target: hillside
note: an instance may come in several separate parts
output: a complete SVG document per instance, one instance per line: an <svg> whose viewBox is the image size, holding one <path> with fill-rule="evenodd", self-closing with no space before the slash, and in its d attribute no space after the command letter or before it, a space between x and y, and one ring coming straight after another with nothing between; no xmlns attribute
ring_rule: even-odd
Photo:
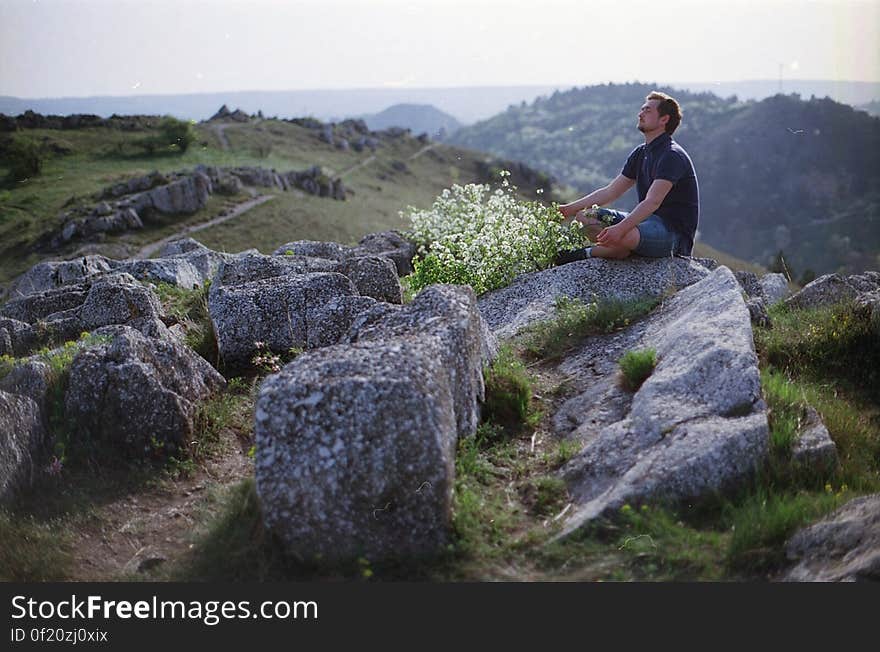
<svg viewBox="0 0 880 652"><path fill-rule="evenodd" d="M674 138L687 149L696 165L701 195L701 219L699 237L708 244L764 265L781 249L796 275L809 269L816 273L876 268L880 248L880 199L870 181L880 169L880 120L827 99L802 100L795 96L777 96L758 102L739 102L733 97L722 99L709 93L695 94L661 86L657 88L680 99L685 117ZM491 119L464 128L452 136L449 142L523 160L552 174L581 194L603 185L619 172L628 153L643 140L635 128L636 113L646 94L656 87L646 84L591 86L543 97L526 106L513 107ZM621 202L626 209L636 204L633 191Z"/></svg>
<svg viewBox="0 0 880 652"><path fill-rule="evenodd" d="M401 127L410 129L414 134L426 133L430 136L442 138L447 134L451 134L463 125L451 115L443 112L431 105L407 104L396 104L378 113L360 116L372 130L380 130L392 127Z"/></svg>
<svg viewBox="0 0 880 652"><path fill-rule="evenodd" d="M286 241L301 239L332 240L351 244L367 233L392 228L406 228L406 220L398 214L409 206L428 207L442 190L454 183L487 182L493 171L507 167L521 171L513 177L524 193L536 191L538 182L547 192L549 181L541 175L482 153L419 139L399 129L364 133L365 127L353 121L327 125L310 119L288 121L250 117L248 122L214 121L195 124L196 142L184 153L148 156L134 144L157 129L158 117L132 116L106 121L93 117L98 126L76 126L77 121L67 118L70 128L47 128L53 121L30 114L29 122L41 128L23 128L0 135L0 143L23 138L36 139L47 153L41 174L22 182L7 181L0 188L0 284L6 284L40 260L100 252L114 258L130 257L148 244L219 217L254 199L255 192L270 199L239 217L199 232L199 240L219 250L234 251L255 247L267 253ZM323 176L340 179L349 193L343 202L301 192L284 192L256 187L241 189L233 195L212 194L204 207L190 214L158 215L140 229L118 234L105 233L88 241L73 241L55 250L44 246L48 236L59 231L62 214L77 209L86 210L98 204L97 195L116 183L156 172L166 175L200 166L255 166L282 172L319 167ZM356 138L371 138L376 148L357 148ZM8 172L0 147L0 179Z"/></svg>

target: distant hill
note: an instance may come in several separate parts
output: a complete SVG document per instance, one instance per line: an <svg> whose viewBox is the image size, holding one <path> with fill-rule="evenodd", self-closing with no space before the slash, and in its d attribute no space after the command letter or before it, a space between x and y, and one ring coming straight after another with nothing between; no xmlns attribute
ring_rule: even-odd
<svg viewBox="0 0 880 652"><path fill-rule="evenodd" d="M778 79L776 80L747 80L728 82L680 82L672 85L694 93L710 92L721 97L737 96L738 100L761 100L779 94L797 94L808 100L811 96L818 98L828 97L838 102L855 106L880 99L880 82L839 81L827 80Z"/></svg>
<svg viewBox="0 0 880 652"><path fill-rule="evenodd" d="M172 115L180 119L201 121L210 118L223 103L252 114L262 111L264 115L282 118L312 117L325 121L335 121L339 118L379 112L392 105L404 103L430 104L466 124L490 117L510 105L532 100L541 95L553 92L556 85L538 86L461 87L457 88L381 88L277 91L245 91L165 95L107 96L32 99L0 96L0 114L17 115L29 110L46 115L93 114L106 118L112 115Z"/></svg>
<svg viewBox="0 0 880 652"><path fill-rule="evenodd" d="M870 102L858 105L855 108L866 112L870 115L877 117L880 117L880 101L876 100Z"/></svg>
<svg viewBox="0 0 880 652"><path fill-rule="evenodd" d="M443 137L454 132L463 125L452 116L441 111L432 105L414 104L396 104L379 113L360 116L366 123L370 129L379 130L395 127L409 128L413 134L427 133L431 137Z"/></svg>
<svg viewBox="0 0 880 652"><path fill-rule="evenodd" d="M636 128L637 111L646 94L657 87L680 99L685 117L674 138L688 150L696 165L701 195L700 238L719 249L764 265L781 249L796 275L804 272L857 271L880 268L880 192L874 183L880 171L880 119L831 100L778 95L755 103L648 84L612 84L575 89L539 99L527 106L512 107L494 118L460 129L449 142L523 161L549 173L583 194L605 184L619 172L628 153L644 140ZM631 209L637 200L632 190L620 207Z"/></svg>

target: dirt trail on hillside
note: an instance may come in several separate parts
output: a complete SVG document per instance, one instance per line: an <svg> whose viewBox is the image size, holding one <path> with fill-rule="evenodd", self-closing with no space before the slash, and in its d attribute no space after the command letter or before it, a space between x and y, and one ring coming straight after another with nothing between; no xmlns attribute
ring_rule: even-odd
<svg viewBox="0 0 880 652"><path fill-rule="evenodd" d="M204 521L204 511L212 507L218 493L254 474L253 462L240 443L231 438L220 453L200 463L193 474L188 478L160 480L154 485L134 490L111 501L94 507L87 520L72 530L72 564L70 581L106 581L134 578L149 579L153 573L166 571L170 565L182 558L191 547L194 527Z"/></svg>
<svg viewBox="0 0 880 652"><path fill-rule="evenodd" d="M253 208L274 198L276 195L265 195L255 194L251 199L237 205L228 213L223 214L206 222L188 226L175 233L160 240L149 244L141 248L132 258L142 259L146 258L157 251L166 244L173 241L187 236L192 233L200 231L217 225L234 218Z"/></svg>

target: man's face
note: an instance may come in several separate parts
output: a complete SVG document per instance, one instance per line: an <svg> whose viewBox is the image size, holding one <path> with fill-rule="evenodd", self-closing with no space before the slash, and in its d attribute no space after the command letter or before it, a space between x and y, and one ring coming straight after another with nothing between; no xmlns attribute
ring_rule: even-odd
<svg viewBox="0 0 880 652"><path fill-rule="evenodd" d="M669 121L666 115L662 121L657 108L660 104L660 100L647 100L642 106L639 112L638 119L638 129L642 132L653 132L659 129L665 129L665 123Z"/></svg>

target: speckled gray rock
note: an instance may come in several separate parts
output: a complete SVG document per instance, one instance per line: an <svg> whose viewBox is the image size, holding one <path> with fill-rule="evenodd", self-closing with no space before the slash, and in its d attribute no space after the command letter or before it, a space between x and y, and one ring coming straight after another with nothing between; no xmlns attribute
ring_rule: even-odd
<svg viewBox="0 0 880 652"><path fill-rule="evenodd" d="M362 255L378 256L388 258L394 262L399 277L403 277L413 272L412 262L416 252L416 245L394 230L381 232L368 234L361 239L357 246L352 249L352 254L357 256Z"/></svg>
<svg viewBox="0 0 880 652"><path fill-rule="evenodd" d="M338 261L346 259L350 248L335 242L329 242L304 240L287 243L279 247L273 252L272 256L287 255L292 255L326 259Z"/></svg>
<svg viewBox="0 0 880 652"><path fill-rule="evenodd" d="M13 394L27 397L33 400L40 409L41 413L45 418L46 399L51 377L51 371L47 363L34 357L25 360L19 361L7 375L0 379L0 390Z"/></svg>
<svg viewBox="0 0 880 652"><path fill-rule="evenodd" d="M11 501L17 492L31 485L42 457L47 437L38 406L32 399L0 390L0 503Z"/></svg>
<svg viewBox="0 0 880 652"><path fill-rule="evenodd" d="M143 215L144 208L148 207L165 214L192 214L205 207L212 188L210 180L207 175L200 172L194 172L189 175L165 185L157 187L143 194L136 206L137 213Z"/></svg>
<svg viewBox="0 0 880 652"><path fill-rule="evenodd" d="M749 312L752 324L767 328L772 327L772 323L767 310L767 306L765 300L760 297L752 297L745 303Z"/></svg>
<svg viewBox="0 0 880 652"><path fill-rule="evenodd" d="M403 295L402 290L394 263L390 259L373 256L364 256L342 261L336 271L350 278L361 295L371 297L377 300L398 304L403 304Z"/></svg>
<svg viewBox="0 0 880 652"><path fill-rule="evenodd" d="M49 261L36 264L29 270L16 279L9 292L9 298L13 299L74 283L79 283L97 276L103 275L118 266L118 262L98 255L90 255L68 261Z"/></svg>
<svg viewBox="0 0 880 652"><path fill-rule="evenodd" d="M768 306L785 299L790 293L788 282L785 276L780 273L767 273L760 278L759 282L763 290Z"/></svg>
<svg viewBox="0 0 880 652"><path fill-rule="evenodd" d="M6 317L0 317L0 355L20 356L24 354L37 344L37 336L32 326L24 322L14 319Z"/></svg>
<svg viewBox="0 0 880 652"><path fill-rule="evenodd" d="M452 395L436 337L363 342L319 349L303 354L263 383L256 408L256 484L265 526L284 542L290 552L305 558L342 559L363 556L372 560L424 555L438 552L449 540L456 440L456 428Z"/></svg>
<svg viewBox="0 0 880 652"><path fill-rule="evenodd" d="M356 247L351 247L332 242L306 241L296 241L287 243L274 250L273 255L287 255L291 254L342 261L365 257L377 257L390 259L395 267L398 276L402 277L412 272L412 261L416 251L415 244L409 241L393 230L365 235Z"/></svg>
<svg viewBox="0 0 880 652"><path fill-rule="evenodd" d="M268 350L277 354L287 354L291 348L308 348L310 340L309 331L316 331L311 340L325 342L328 331L326 306L331 300L342 296L358 294L351 280L341 274L317 272L313 273L273 275L257 280L230 285L213 282L209 294L208 306L216 337L221 358L231 367L248 367L258 351L257 342L265 343ZM233 270L228 270L224 264L216 277L228 280ZM349 324L351 320L346 312L345 319Z"/></svg>
<svg viewBox="0 0 880 652"><path fill-rule="evenodd" d="M782 578L788 581L813 581L826 582L849 581L880 581L880 493L856 498L818 522L796 533L786 545L786 553L789 560L796 563Z"/></svg>
<svg viewBox="0 0 880 652"><path fill-rule="evenodd" d="M362 313L355 321L344 342L382 341L400 337L407 338L436 337L440 343L439 355L453 393L456 421L460 437L474 435L479 419L479 405L484 399L483 366L490 364L497 351L496 339L484 329L473 290L469 286L433 285L424 289L408 305L397 307L380 304Z"/></svg>
<svg viewBox="0 0 880 652"><path fill-rule="evenodd" d="M113 324L126 324L151 337L169 337L166 326L161 320L162 309L157 297L150 289L142 285L129 275L122 273L100 277L94 281L70 285L12 300L0 308L1 315L33 325L37 341L61 341L78 338L82 332Z"/></svg>
<svg viewBox="0 0 880 652"><path fill-rule="evenodd" d="M119 271L123 271L135 278L144 282L165 283L177 286L186 289L195 289L201 287L206 278L192 263L183 256L176 257L127 261L120 265Z"/></svg>
<svg viewBox="0 0 880 652"><path fill-rule="evenodd" d="M307 331L307 348L311 349L332 345L338 343L347 335L352 324L358 316L374 307L378 303L374 298L362 296L344 295L330 299L325 305L318 307L312 312L309 327Z"/></svg>
<svg viewBox="0 0 880 652"><path fill-rule="evenodd" d="M831 471L837 466L838 458L836 446L822 420L820 415L811 407L807 407L804 412L800 427L792 446L792 462L808 467L820 473Z"/></svg>
<svg viewBox="0 0 880 652"><path fill-rule="evenodd" d="M719 264L716 260L710 258L692 257L689 259L704 267L709 271L713 271L718 268Z"/></svg>
<svg viewBox="0 0 880 652"><path fill-rule="evenodd" d="M225 380L206 361L186 347L176 342L149 338L127 326L113 326L96 330L93 335L111 338L107 341L79 352L71 363L68 388L64 401L64 417L72 431L72 441L88 440L108 445L134 457L175 454L190 441L193 431L193 420L197 403L225 385Z"/></svg>
<svg viewBox="0 0 880 652"><path fill-rule="evenodd" d="M734 273L737 280L750 299L758 298L766 302L766 297L763 286L755 273L741 270Z"/></svg>
<svg viewBox="0 0 880 652"><path fill-rule="evenodd" d="M510 338L526 326L553 316L556 297L563 295L588 302L596 298L632 299L645 296L661 296L668 291L685 287L709 275L708 269L688 259L678 258L652 259L636 257L624 260L589 259L519 276L509 286L484 294L479 301L480 312L497 338Z"/></svg>
<svg viewBox="0 0 880 652"><path fill-rule="evenodd" d="M795 308L813 308L836 303L844 300L855 299L863 291L870 291L870 289L860 290L855 283L851 283L849 279L836 274L827 274L817 278L789 298L784 301L786 305Z"/></svg>
<svg viewBox="0 0 880 652"><path fill-rule="evenodd" d="M730 489L748 477L767 455L768 427L748 314L737 281L728 268L720 267L705 279L683 290L663 304L627 336L625 349L655 349L658 361L654 372L631 398L603 415L588 406L603 401L596 393L611 392L609 376L618 374L612 362L597 364L598 380L581 400L582 413L570 411L572 435L583 443L583 450L562 469L577 507L565 522L561 536L569 535L591 520L619 509L624 504L651 501L683 501ZM589 364L574 357L565 363L572 367ZM616 359L625 351L621 349L612 355Z"/></svg>

